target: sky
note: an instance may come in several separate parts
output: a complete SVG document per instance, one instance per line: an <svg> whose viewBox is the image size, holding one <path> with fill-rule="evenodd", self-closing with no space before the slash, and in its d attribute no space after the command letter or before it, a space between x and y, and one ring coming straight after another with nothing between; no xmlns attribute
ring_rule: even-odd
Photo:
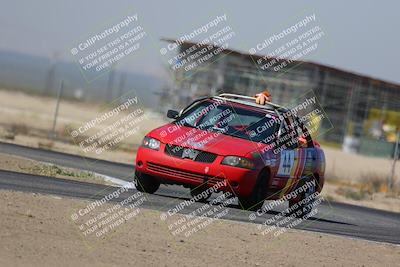
<svg viewBox="0 0 400 267"><path fill-rule="evenodd" d="M129 12L138 14L139 19L148 35L143 42L143 47L138 54L123 60L118 67L127 71L164 77L165 73L163 65L165 60L160 54L159 49L165 44L159 39L163 37L174 38L190 32L218 16L226 14L230 25L236 33L230 44L230 48L245 52L261 41L307 15L315 14L319 25L323 28L325 35L316 53L309 54L305 59L311 61L393 82L400 83L400 69L398 65L400 54L398 50L400 46L400 21L398 13L400 9L400 2L396 1L221 1L119 1L91 0L79 1L75 0L63 1L51 0L17 1L1 1L0 18L0 49L56 58L60 60L73 61L70 49L81 40L90 36L99 29L106 28L125 17Z"/></svg>

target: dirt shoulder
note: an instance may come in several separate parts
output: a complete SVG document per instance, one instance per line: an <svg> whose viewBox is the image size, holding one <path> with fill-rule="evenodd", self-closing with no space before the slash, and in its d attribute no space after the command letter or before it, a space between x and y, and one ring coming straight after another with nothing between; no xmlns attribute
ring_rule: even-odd
<svg viewBox="0 0 400 267"><path fill-rule="evenodd" d="M255 225L221 220L214 223L187 239L172 236L168 230L168 225L161 221L159 212L141 209L137 216L114 229L112 234L103 238L92 248L87 247L84 237L80 235L71 220L71 209L83 208L90 202L86 201L33 194L0 190L0 228L0 266L7 266L205 266L265 266L274 264L283 266L395 266L400 260L400 246L384 244L303 231L291 230L277 237L261 235Z"/></svg>

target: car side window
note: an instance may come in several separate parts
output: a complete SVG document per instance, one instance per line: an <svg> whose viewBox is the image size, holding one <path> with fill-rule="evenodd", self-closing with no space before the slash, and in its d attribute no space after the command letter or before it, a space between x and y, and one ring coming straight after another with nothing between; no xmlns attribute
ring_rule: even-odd
<svg viewBox="0 0 400 267"><path fill-rule="evenodd" d="M297 117L295 120L296 129L296 133L297 131L299 137L301 137L305 139L307 143L307 146L305 147L311 148L309 147L314 147L312 138L308 130L302 122L301 123Z"/></svg>
<svg viewBox="0 0 400 267"><path fill-rule="evenodd" d="M298 134L296 131L295 125L292 118L289 117L284 119L281 123L279 130L278 139L278 145L286 149L295 149L299 147L298 140Z"/></svg>

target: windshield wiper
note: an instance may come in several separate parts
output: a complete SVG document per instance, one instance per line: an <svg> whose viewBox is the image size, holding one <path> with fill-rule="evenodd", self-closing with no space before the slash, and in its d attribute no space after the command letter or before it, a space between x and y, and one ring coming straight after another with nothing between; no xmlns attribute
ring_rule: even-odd
<svg viewBox="0 0 400 267"><path fill-rule="evenodd" d="M182 126L194 128L196 127L192 125L187 123L187 122L184 121L182 124L181 121L175 121L175 125L176 123L178 126Z"/></svg>
<svg viewBox="0 0 400 267"><path fill-rule="evenodd" d="M211 128L219 132L225 133L227 130L225 128L221 128L214 126Z"/></svg>

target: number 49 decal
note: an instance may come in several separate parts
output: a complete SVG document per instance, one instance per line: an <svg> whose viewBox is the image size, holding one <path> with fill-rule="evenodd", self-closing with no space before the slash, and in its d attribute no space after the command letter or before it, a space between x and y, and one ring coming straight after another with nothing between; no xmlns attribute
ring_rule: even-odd
<svg viewBox="0 0 400 267"><path fill-rule="evenodd" d="M277 175L279 176L286 177L290 177L292 168L294 167L295 161L295 153L297 153L293 150L283 150L282 152L281 150L281 155L279 167Z"/></svg>

